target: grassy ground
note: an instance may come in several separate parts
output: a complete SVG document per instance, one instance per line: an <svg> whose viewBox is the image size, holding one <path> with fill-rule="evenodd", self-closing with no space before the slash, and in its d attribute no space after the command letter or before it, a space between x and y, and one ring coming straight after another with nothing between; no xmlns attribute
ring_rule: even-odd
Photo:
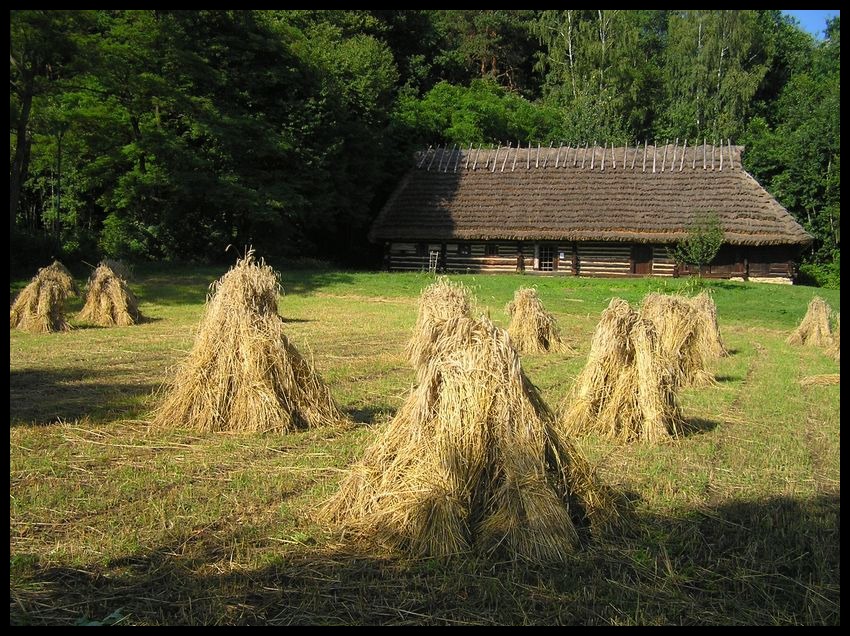
<svg viewBox="0 0 850 636"><path fill-rule="evenodd" d="M132 328L81 328L65 334L33 335L10 331L10 619L13 624L413 624L840 624L840 386L799 387L802 376L838 372L838 364L816 348L791 348L783 342L817 292L838 311L841 292L807 288L714 282L722 335L733 354L716 365L717 386L689 391L682 398L691 433L667 445L622 447L590 438L580 442L607 482L627 495L632 505L625 527L582 546L567 566L541 570L473 558L451 561L415 560L371 546L350 544L316 524L313 507L334 490L344 470L400 405L414 378L401 352L415 318L417 293L430 279L425 275L358 273L323 270L284 273L280 311L296 344L311 356L336 397L358 424L347 431L309 431L285 436L198 434L180 430L152 430L146 421L158 386L190 347L209 283L224 270L154 268L141 272L133 286L150 321ZM687 281L462 276L496 324L507 325L503 307L519 284L534 284L579 354L525 356L524 368L552 406L560 403L583 364L598 315L613 295L637 302L647 291L675 291Z"/></svg>

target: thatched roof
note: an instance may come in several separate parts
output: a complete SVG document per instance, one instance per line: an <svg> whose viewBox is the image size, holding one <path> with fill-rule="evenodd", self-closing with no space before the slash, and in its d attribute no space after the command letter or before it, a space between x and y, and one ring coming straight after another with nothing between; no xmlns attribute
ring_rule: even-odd
<svg viewBox="0 0 850 636"><path fill-rule="evenodd" d="M374 224L370 236L372 240L550 240L579 241L675 242L685 237L694 220L711 211L719 216L728 243L740 245L808 244L813 239L780 204L741 167L742 146L686 146L670 144L656 147L590 147L470 149L435 149L417 153L415 163L386 204Z"/></svg>

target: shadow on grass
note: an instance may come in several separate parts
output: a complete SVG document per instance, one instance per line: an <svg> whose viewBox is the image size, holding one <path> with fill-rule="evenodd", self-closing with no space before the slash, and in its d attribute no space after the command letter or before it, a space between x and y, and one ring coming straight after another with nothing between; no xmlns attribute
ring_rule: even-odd
<svg viewBox="0 0 850 636"><path fill-rule="evenodd" d="M715 429L720 423L716 421L708 419L696 417L685 418L682 428L682 435L686 437L706 433Z"/></svg>
<svg viewBox="0 0 850 636"><path fill-rule="evenodd" d="M717 382L731 382L742 381L744 378L744 376L728 375L715 375L714 379Z"/></svg>
<svg viewBox="0 0 850 636"><path fill-rule="evenodd" d="M156 385L145 382L136 382L127 377L127 372L110 369L94 371L90 369L72 368L57 369L26 369L10 371L10 426L25 424L51 424L86 417L95 422L111 421L117 418L133 418L142 411L142 397L151 394Z"/></svg>
<svg viewBox="0 0 850 636"><path fill-rule="evenodd" d="M382 405L380 406L368 406L360 408L350 408L346 409L346 413L356 422L370 426L379 423L389 421L395 415L397 408Z"/></svg>
<svg viewBox="0 0 850 636"><path fill-rule="evenodd" d="M137 276L138 281L131 285L140 301L163 305L203 304L210 290L210 285L228 271L229 267L224 265L216 267L209 266L197 267L185 266L147 265ZM329 285L352 282L354 277L348 272L326 269L276 269L281 275L281 280L284 296L289 295L305 294Z"/></svg>
<svg viewBox="0 0 850 636"><path fill-rule="evenodd" d="M264 528L253 528L244 519L230 527L189 529L167 546L143 546L125 557L81 567L41 565L36 555L12 555L10 578L10 624L72 624L89 620L135 624L484 624L840 624L840 492L832 492L808 500L779 497L753 501L736 501L670 516L637 513L628 526L582 550L557 567L533 567L513 562L461 557L447 562L430 559L413 560L366 547L318 548L310 539L273 542ZM234 548L241 554L263 551L265 566L251 568L233 564Z"/></svg>

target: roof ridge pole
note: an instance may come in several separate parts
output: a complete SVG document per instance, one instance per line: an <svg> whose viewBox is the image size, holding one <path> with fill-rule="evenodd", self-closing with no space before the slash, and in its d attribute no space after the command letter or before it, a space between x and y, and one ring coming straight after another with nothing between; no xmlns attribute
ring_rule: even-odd
<svg viewBox="0 0 850 636"><path fill-rule="evenodd" d="M703 169L706 170L707 168L706 162L707 154L706 138L704 136L703 151Z"/></svg>
<svg viewBox="0 0 850 636"><path fill-rule="evenodd" d="M467 151L466 155L466 159L464 169L468 169L469 163L471 156L471 152L473 145L471 142Z"/></svg>
<svg viewBox="0 0 850 636"><path fill-rule="evenodd" d="M510 140L506 149L506 154L502 164L500 172L504 172L504 169L510 153L511 144Z"/></svg>
<svg viewBox="0 0 850 636"><path fill-rule="evenodd" d="M538 143L536 157L535 168L539 168L540 148L540 143Z"/></svg>
<svg viewBox="0 0 850 636"><path fill-rule="evenodd" d="M429 171L433 162L436 157L437 151L439 148L439 144L435 149L431 159L426 170Z"/></svg>
<svg viewBox="0 0 850 636"><path fill-rule="evenodd" d="M729 149L730 159L730 169L734 169L734 156L732 148L731 141L728 137L727 139L727 145Z"/></svg>
<svg viewBox="0 0 850 636"><path fill-rule="evenodd" d="M421 168L424 163L424 162L427 157L428 151L429 153L433 145L429 144L428 148L422 155L422 157L419 162L417 166L417 169Z"/></svg>
<svg viewBox="0 0 850 636"><path fill-rule="evenodd" d="M557 169L559 166L559 160L560 152L562 147L562 143L559 143L559 146L557 151L556 156L555 168Z"/></svg>
<svg viewBox="0 0 850 636"><path fill-rule="evenodd" d="M603 148L602 158L601 167L601 172L604 172L605 162L605 152L607 149L607 142L605 142L605 144Z"/></svg>
<svg viewBox="0 0 850 636"><path fill-rule="evenodd" d="M671 168L670 170L672 173L675 167L675 162L678 143L678 138L676 138L674 144L673 155L671 163Z"/></svg>
<svg viewBox="0 0 850 636"><path fill-rule="evenodd" d="M517 162L518 156L518 152L520 148L521 144L521 143L518 139L518 144L515 150L515 154L513 163L511 171L513 172L515 168Z"/></svg>
<svg viewBox="0 0 850 636"><path fill-rule="evenodd" d="M685 138L680 164L679 172L682 172L685 155L687 147L687 138Z"/></svg>
<svg viewBox="0 0 850 636"><path fill-rule="evenodd" d="M542 167L545 169L547 165L550 154L551 149L553 146L553 141L550 141L550 145L544 158L544 162Z"/></svg>
<svg viewBox="0 0 850 636"><path fill-rule="evenodd" d="M529 140L529 145L527 151L527 170L530 169L530 157L531 147L531 143Z"/></svg>
<svg viewBox="0 0 850 636"><path fill-rule="evenodd" d="M594 140L594 143L591 156L591 163L590 168L591 172L594 168L595 162L595 156L596 140Z"/></svg>
<svg viewBox="0 0 850 636"><path fill-rule="evenodd" d="M491 172L495 172L498 154L501 148L501 144L499 141L499 143L493 158L493 165L491 171Z"/></svg>
<svg viewBox="0 0 850 636"><path fill-rule="evenodd" d="M665 139L665 147L664 154L662 160L661 172L663 173L665 169L667 150L668 152L668 145L669 139Z"/></svg>
<svg viewBox="0 0 850 636"><path fill-rule="evenodd" d="M639 141L636 141L636 146L635 151L633 155L633 159L631 164L631 168L633 171L639 147Z"/></svg>
<svg viewBox="0 0 850 636"><path fill-rule="evenodd" d="M474 171L476 168L482 144L479 144L479 146L476 152L475 161L474 159L472 170Z"/></svg>
<svg viewBox="0 0 850 636"><path fill-rule="evenodd" d="M646 166L647 143L647 142L646 138L645 141L644 151L643 158L643 163L642 172L645 172Z"/></svg>

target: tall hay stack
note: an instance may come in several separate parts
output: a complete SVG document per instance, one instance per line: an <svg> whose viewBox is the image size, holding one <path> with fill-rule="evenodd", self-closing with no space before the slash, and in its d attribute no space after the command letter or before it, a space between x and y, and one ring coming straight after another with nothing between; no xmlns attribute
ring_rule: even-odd
<svg viewBox="0 0 850 636"><path fill-rule="evenodd" d="M728 352L722 341L718 321L716 304L708 292L703 291L689 301L698 310L697 336L698 348L712 357L717 358L728 356Z"/></svg>
<svg viewBox="0 0 850 636"><path fill-rule="evenodd" d="M189 428L201 431L281 432L345 422L345 417L335 403L328 388L283 332L283 323L277 312L279 281L275 272L249 253L213 285L193 348L169 385L164 399L155 412L155 424Z"/></svg>
<svg viewBox="0 0 850 636"><path fill-rule="evenodd" d="M607 493L596 488L585 460L556 430L551 412L524 373L507 334L487 320L456 316L446 320L426 366L420 369L419 382L396 415L342 482L340 490L324 506L324 516L350 531L420 555L444 557L474 549L486 553L500 552L535 563L562 561L574 550L578 539L576 522L587 520L593 526L604 526L611 511Z"/></svg>
<svg viewBox="0 0 850 636"><path fill-rule="evenodd" d="M831 310L829 306L822 298L816 296L809 302L807 313L799 325L785 341L791 345L806 345L830 347L834 344L829 321Z"/></svg>
<svg viewBox="0 0 850 636"><path fill-rule="evenodd" d="M79 295L79 290L70 272L57 260L49 266L40 269L30 282L20 293L10 309L10 327L33 333L46 333L72 329L65 316L65 303L69 295Z"/></svg>
<svg viewBox="0 0 850 636"><path fill-rule="evenodd" d="M513 300L506 305L505 310L511 319L508 329L511 342L519 353L572 352L571 348L561 338L556 320L545 308L535 288L521 288L515 291Z"/></svg>
<svg viewBox="0 0 850 636"><path fill-rule="evenodd" d="M651 321L655 327L657 352L665 365L674 370L673 379L676 389L689 385L709 385L714 383L713 375L708 371L709 361L717 352L717 345L710 327L707 323L710 318L703 312L708 310L703 299L697 302L681 296L650 293L643 300L640 310L640 317Z"/></svg>
<svg viewBox="0 0 850 636"><path fill-rule="evenodd" d="M449 320L460 317L471 317L472 298L468 289L461 283L455 283L442 276L438 281L426 287L420 295L417 320L405 352L413 367L417 370L426 366L433 354L435 344L445 332L445 326Z"/></svg>
<svg viewBox="0 0 850 636"><path fill-rule="evenodd" d="M676 396L678 371L671 365L668 358L660 354L659 337L652 322L642 317L624 300L615 297L603 312L593 336L587 363L575 382L559 420L561 428L569 435L592 432L622 442L638 441L655 443L676 435L681 424L681 415Z"/></svg>
<svg viewBox="0 0 850 636"><path fill-rule="evenodd" d="M107 261L102 261L90 276L85 306L78 315L78 319L93 324L106 327L115 326L128 326L136 324L143 319L138 307L138 301L129 287L125 278L117 273Z"/></svg>

